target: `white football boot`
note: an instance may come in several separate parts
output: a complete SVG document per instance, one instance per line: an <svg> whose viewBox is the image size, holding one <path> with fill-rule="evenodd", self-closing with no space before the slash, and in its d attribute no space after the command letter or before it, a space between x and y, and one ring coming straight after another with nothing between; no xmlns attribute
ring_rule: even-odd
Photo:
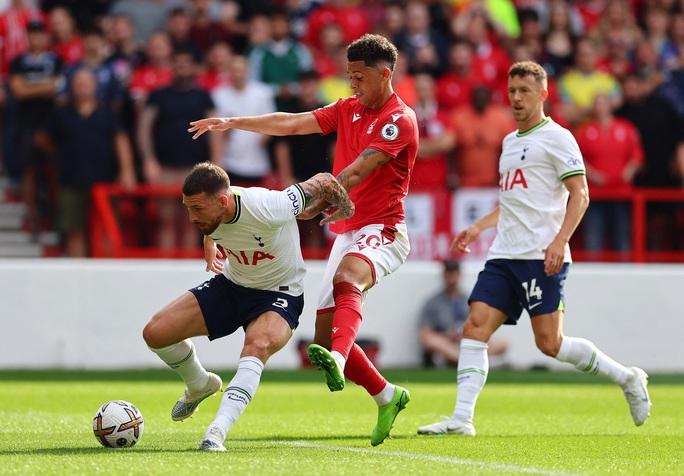
<svg viewBox="0 0 684 476"><path fill-rule="evenodd" d="M172 409L171 416L173 421L181 421L186 419L193 415L201 402L205 399L221 390L222 386L222 381L220 377L214 373L208 372L209 379L206 385L201 391L194 393L190 393L186 387L183 395L178 400Z"/></svg>
<svg viewBox="0 0 684 476"><path fill-rule="evenodd" d="M218 426L210 425L207 429L205 433L204 438L200 443L199 450L205 451L222 452L226 451L224 444L225 439L226 435Z"/></svg>
<svg viewBox="0 0 684 476"><path fill-rule="evenodd" d="M417 433L420 435L433 435L454 434L470 436L476 436L476 431L472 423L473 422L465 422L452 416L453 417L444 417L443 421L419 427Z"/></svg>
<svg viewBox="0 0 684 476"><path fill-rule="evenodd" d="M636 426L641 426L650 414L651 403L647 387L648 383L648 376L645 371L637 367L631 367L632 376L622 387L626 399L629 405L631 414L634 422Z"/></svg>

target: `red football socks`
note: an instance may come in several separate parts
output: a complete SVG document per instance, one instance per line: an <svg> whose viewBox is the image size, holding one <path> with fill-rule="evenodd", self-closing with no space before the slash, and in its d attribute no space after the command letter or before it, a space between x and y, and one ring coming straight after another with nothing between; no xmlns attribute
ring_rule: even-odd
<svg viewBox="0 0 684 476"><path fill-rule="evenodd" d="M346 282L340 282L333 285L333 295L335 302L335 310L333 315L331 341L331 351L335 351L339 353L347 359L359 329L361 322L362 292L353 284Z"/></svg>
<svg viewBox="0 0 684 476"><path fill-rule="evenodd" d="M378 371L362 349L357 344L353 344L347 359L345 366L344 373L347 378L356 384L364 387L371 396L377 395L384 389L388 382Z"/></svg>

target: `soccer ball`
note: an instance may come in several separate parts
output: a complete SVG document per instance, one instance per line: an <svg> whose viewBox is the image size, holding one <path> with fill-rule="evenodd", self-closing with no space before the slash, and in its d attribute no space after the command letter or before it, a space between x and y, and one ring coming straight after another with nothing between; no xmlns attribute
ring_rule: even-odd
<svg viewBox="0 0 684 476"><path fill-rule="evenodd" d="M122 448L134 446L143 434L144 424L142 415L138 409L132 404L126 401L120 400L113 400L103 404L97 411L93 419L93 432L98 441L105 447Z"/></svg>

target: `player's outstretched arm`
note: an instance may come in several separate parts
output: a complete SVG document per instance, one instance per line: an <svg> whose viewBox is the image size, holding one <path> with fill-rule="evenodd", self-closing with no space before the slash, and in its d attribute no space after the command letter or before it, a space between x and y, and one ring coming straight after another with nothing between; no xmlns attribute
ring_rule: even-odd
<svg viewBox="0 0 684 476"><path fill-rule="evenodd" d="M217 131L227 131L231 129L236 129L275 136L300 135L322 133L319 123L312 112L290 113L277 112L256 116L232 117L211 117L190 122L188 132L193 134L193 139L196 139L206 132Z"/></svg>
<svg viewBox="0 0 684 476"><path fill-rule="evenodd" d="M566 208L566 212L561 227L553 241L548 245L545 251L545 273L550 276L560 271L564 261L565 246L569 241L580 222L589 204L589 196L588 187L585 175L574 175L563 180L563 184L569 190L569 196Z"/></svg>
<svg viewBox="0 0 684 476"><path fill-rule="evenodd" d="M468 254L471 251L468 245L477 240L481 232L497 225L499 216L499 205L495 209L459 233L454 239L452 243L451 248Z"/></svg>
<svg viewBox="0 0 684 476"><path fill-rule="evenodd" d="M321 221L321 224L349 218L354 215L355 207L347 192L333 175L329 173L319 173L312 177L306 181L299 184L304 193L307 205L305 210L297 216L300 219L309 219L317 215L324 211L328 216Z"/></svg>

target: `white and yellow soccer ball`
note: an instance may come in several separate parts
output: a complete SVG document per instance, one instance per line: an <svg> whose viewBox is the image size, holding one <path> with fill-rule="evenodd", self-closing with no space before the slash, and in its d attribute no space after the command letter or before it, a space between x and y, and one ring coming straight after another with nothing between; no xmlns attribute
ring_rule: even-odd
<svg viewBox="0 0 684 476"><path fill-rule="evenodd" d="M124 448L134 446L142 436L144 427L144 421L141 413L138 408L129 402L121 400L113 400L103 404L97 411L93 419L93 431L96 438L103 446L113 448Z"/></svg>

